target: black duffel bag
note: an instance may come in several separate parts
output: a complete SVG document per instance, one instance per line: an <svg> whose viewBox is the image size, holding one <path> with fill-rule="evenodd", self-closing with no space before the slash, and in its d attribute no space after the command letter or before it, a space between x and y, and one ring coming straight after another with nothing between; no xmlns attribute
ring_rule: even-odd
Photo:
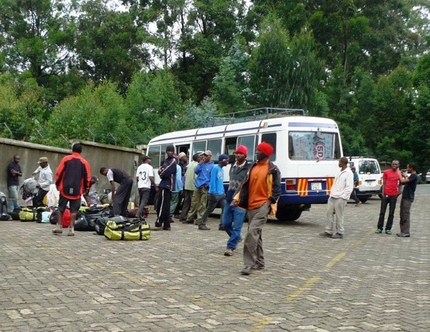
<svg viewBox="0 0 430 332"><path fill-rule="evenodd" d="M80 212L77 215L74 226L74 230L77 231L94 231L95 229L95 223L93 219L89 218L89 216L84 213Z"/></svg>

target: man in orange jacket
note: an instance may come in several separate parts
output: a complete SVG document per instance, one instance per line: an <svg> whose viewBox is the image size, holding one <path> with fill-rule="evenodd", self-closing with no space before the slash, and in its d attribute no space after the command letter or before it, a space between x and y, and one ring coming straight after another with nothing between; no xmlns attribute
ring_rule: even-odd
<svg viewBox="0 0 430 332"><path fill-rule="evenodd" d="M231 203L232 208L238 206L247 210L248 224L248 231L244 241L244 264L245 266L241 272L244 275L249 275L255 270L260 270L265 268L263 248L262 231L264 225L267 221L268 215L274 216L276 212L277 202L281 194L281 175L278 167L271 162L269 158L275 150L270 144L263 141L258 145L256 154L257 160L250 168L245 178Z"/></svg>
<svg viewBox="0 0 430 332"><path fill-rule="evenodd" d="M74 223L81 204L81 197L84 193L87 194L91 185L91 173L89 163L81 156L82 148L81 143L75 143L72 148L72 154L64 157L60 162L55 175L55 183L60 195L58 206L58 216L57 227L52 232L57 235L62 233L62 217L68 203L69 203L70 213L70 224L68 234L68 236L74 236Z"/></svg>

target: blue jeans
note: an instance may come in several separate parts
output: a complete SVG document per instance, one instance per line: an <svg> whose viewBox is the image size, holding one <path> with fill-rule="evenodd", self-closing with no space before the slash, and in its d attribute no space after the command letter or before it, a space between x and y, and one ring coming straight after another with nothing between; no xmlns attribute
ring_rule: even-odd
<svg viewBox="0 0 430 332"><path fill-rule="evenodd" d="M229 236L229 240L227 242L227 248L235 251L237 244L241 238L241 232L245 218L246 210L236 207L230 206L230 202L226 203L222 217L222 224L225 230Z"/></svg>
<svg viewBox="0 0 430 332"><path fill-rule="evenodd" d="M16 208L19 208L18 199L18 186L14 186L16 185L12 186L10 186L8 187L9 197L9 212L13 212Z"/></svg>

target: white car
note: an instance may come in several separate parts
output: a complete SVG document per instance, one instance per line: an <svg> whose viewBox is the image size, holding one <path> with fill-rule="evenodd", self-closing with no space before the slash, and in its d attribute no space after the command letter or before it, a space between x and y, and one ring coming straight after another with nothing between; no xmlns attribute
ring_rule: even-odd
<svg viewBox="0 0 430 332"><path fill-rule="evenodd" d="M349 165L350 167L354 166L359 176L359 180L356 189L356 193L359 200L363 203L365 202L374 195L381 195L382 179L382 172L378 160L374 158L363 157L355 156L350 156L352 157L347 157L349 161Z"/></svg>
<svg viewBox="0 0 430 332"><path fill-rule="evenodd" d="M426 183L430 183L430 169L429 169L426 174Z"/></svg>

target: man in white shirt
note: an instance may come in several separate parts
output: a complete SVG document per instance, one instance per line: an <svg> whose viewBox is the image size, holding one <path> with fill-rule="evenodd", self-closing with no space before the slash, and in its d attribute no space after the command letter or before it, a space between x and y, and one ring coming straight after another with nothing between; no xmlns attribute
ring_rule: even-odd
<svg viewBox="0 0 430 332"><path fill-rule="evenodd" d="M38 162L40 166L31 174L34 176L38 175L38 185L39 191L33 199L33 206L35 207L43 205L43 200L50 188L50 186L53 182L53 174L51 169L48 163L48 157L40 157Z"/></svg>
<svg viewBox="0 0 430 332"><path fill-rule="evenodd" d="M151 186L155 187L154 178L154 173L153 168L151 164L151 158L145 155L142 160L142 164L138 168L136 172L136 179L140 198L139 203L139 207L135 217L141 218L144 210L147 204L150 194Z"/></svg>
<svg viewBox="0 0 430 332"><path fill-rule="evenodd" d="M353 172L347 167L348 159L342 156L339 161L340 173L337 175L333 184L328 202L327 211L327 218L325 232L318 234L322 237L329 237L333 239L343 239L344 229L343 223L344 221L344 210L352 192L353 188Z"/></svg>

